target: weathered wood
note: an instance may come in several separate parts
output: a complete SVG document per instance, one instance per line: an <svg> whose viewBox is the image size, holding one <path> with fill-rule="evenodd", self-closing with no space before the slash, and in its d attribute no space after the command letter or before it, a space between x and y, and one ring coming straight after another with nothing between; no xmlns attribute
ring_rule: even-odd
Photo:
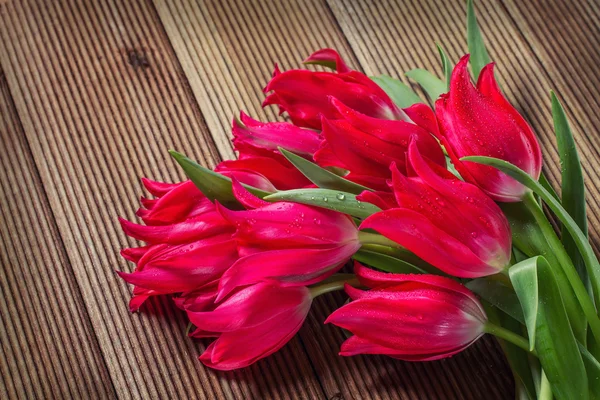
<svg viewBox="0 0 600 400"><path fill-rule="evenodd" d="M72 274L72 269L59 236L53 215L42 187L40 177L35 166L3 74L0 70L0 233L0 260L2 267L0 279L0 343L2 350L0 358L0 398L83 398L87 397L108 398L115 394L80 292Z"/></svg>
<svg viewBox="0 0 600 400"><path fill-rule="evenodd" d="M131 268L117 255L120 248L135 244L119 231L117 215L132 219L140 193L139 176L175 181L184 177L165 151L174 148L209 166L234 155L229 140L231 119L241 109L262 120L278 118L272 108L261 110L262 90L276 62L284 69L300 67L301 60L320 47L336 47L350 64L370 75L382 73L399 76L415 66L440 71L435 41L442 42L454 62L466 51L463 2L318 0L269 1L215 0L56 0L0 1L0 65L7 77L0 76L0 225L1 295L0 304L0 397L223 398L262 398L503 399L512 397L512 379L495 340L486 338L459 356L433 363L406 363L383 357L338 357L339 345L346 337L337 327L321 325L329 313L346 301L341 292L319 298L299 335L280 352L247 369L224 374L206 369L195 359L205 346L185 338L186 317L165 300L152 301L141 315L126 312L130 290L112 271ZM577 2L568 6L559 1L531 2L482 0L476 2L480 23L504 89L533 125L544 147L547 172L556 186L560 173L551 124L548 90L553 87L564 98L582 156L587 182L591 235L598 245L600 211L597 170L599 149L598 81L599 3Z"/></svg>
<svg viewBox="0 0 600 400"><path fill-rule="evenodd" d="M345 41L327 4L320 1L261 2L233 1L171 1L155 0L159 14L179 58L188 61L183 67L216 142L228 142L231 117L241 109L259 117L276 118L273 108L261 110L260 105L265 97L261 90L268 81L275 61L284 69L301 67L301 61L314 51L322 47L335 47L351 65L361 68ZM344 336L335 328L321 325L328 315L344 302L343 296L338 295L316 300L314 309L300 333L327 396L341 395L347 398L366 398L467 397L478 398L479 392L468 393L468 388L455 383L462 374L463 365L479 372L480 366L472 361L481 351L468 356L462 355L454 360L425 365L403 363L383 357L365 357L341 358L336 355ZM501 380L501 389L495 390L496 381L491 381L478 389L490 392L491 398L501 398L510 392L511 379ZM497 357L489 370L506 368L502 360ZM214 98L228 100L226 104L221 102L215 105ZM203 60L203 54L212 55Z"/></svg>
<svg viewBox="0 0 600 400"><path fill-rule="evenodd" d="M318 397L321 390L299 341L295 339L278 355L245 370L226 374L205 369L196 359L203 346L185 338L186 320L168 301L153 301L143 314L132 315L126 310L131 289L114 274L115 269L132 269L118 255L119 249L132 244L121 232L116 219L118 215L132 218L141 190L138 179L142 176L171 180L181 179L182 175L166 153L168 148L176 148L208 165L214 165L219 157L153 6L150 2L60 1L7 2L1 9L0 38L0 57L44 190L48 197L69 260L85 306L117 395L123 398L295 398ZM21 317L13 312L12 319Z"/></svg>

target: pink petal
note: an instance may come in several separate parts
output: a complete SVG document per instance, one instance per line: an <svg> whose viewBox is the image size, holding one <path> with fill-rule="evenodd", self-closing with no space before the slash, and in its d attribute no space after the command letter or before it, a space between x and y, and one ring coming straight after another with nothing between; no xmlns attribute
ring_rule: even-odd
<svg viewBox="0 0 600 400"><path fill-rule="evenodd" d="M220 281L218 301L237 287L252 284L267 279L273 279L292 286L306 286L317 282L339 270L343 265L359 248L359 243L351 243L328 248L310 249L295 249L275 250L256 253L240 259L228 270L224 274Z"/></svg>
<svg viewBox="0 0 600 400"><path fill-rule="evenodd" d="M143 226L120 218L119 221L123 230L127 235L150 244L161 243L181 244L213 235L221 233L225 233L232 230L232 227L224 221L222 217L215 211L205 213L197 217L178 223L172 225L154 226Z"/></svg>
<svg viewBox="0 0 600 400"><path fill-rule="evenodd" d="M220 370L231 370L245 367L279 350L295 335L302 325L310 307L285 314L278 318L271 319L260 325L251 328L230 332L223 333L216 341L212 343L200 357L200 361L206 366Z"/></svg>
<svg viewBox="0 0 600 400"><path fill-rule="evenodd" d="M217 332L227 332L254 327L270 319L278 319L283 315L294 311L299 307L303 308L310 304L311 298L309 290L305 286L293 287L283 287L276 282L266 281L252 285L235 292L211 311L188 313L189 318L193 324L205 330Z"/></svg>
<svg viewBox="0 0 600 400"><path fill-rule="evenodd" d="M141 181L144 186L152 195L157 197L161 197L181 184L182 183L176 183L174 184L155 181L151 180L147 178L142 178Z"/></svg>
<svg viewBox="0 0 600 400"><path fill-rule="evenodd" d="M437 119L432 109L427 105L423 103L417 103L403 110L410 118L415 124L436 136L440 135L439 134L439 128Z"/></svg>
<svg viewBox="0 0 600 400"><path fill-rule="evenodd" d="M260 207L272 204L257 197L251 193L234 177L232 180L232 190L234 195L239 202L245 207L249 209L259 208Z"/></svg>
<svg viewBox="0 0 600 400"><path fill-rule="evenodd" d="M321 63L325 62L330 64L338 73L344 73L352 71L346 64L338 53L333 49L329 48L325 48L317 51L312 54L302 62L306 64L311 63L319 62Z"/></svg>
<svg viewBox="0 0 600 400"><path fill-rule="evenodd" d="M499 272L496 268L491 267L474 254L469 248L433 224L425 217L414 211L406 209L389 209L375 214L365 219L361 225L361 229L373 229L411 251L424 260L449 274L459 277L472 278L489 275Z"/></svg>
<svg viewBox="0 0 600 400"><path fill-rule="evenodd" d="M368 191L364 191L359 195L357 196L357 200L360 201L370 203L378 207L383 210L393 208L397 208L398 205L393 194L385 192L380 191L374 192Z"/></svg>
<svg viewBox="0 0 600 400"><path fill-rule="evenodd" d="M243 125L236 120L233 121L232 132L234 136L233 142L235 146L244 143L253 146L275 151L280 147L301 155L311 156L319 147L322 140L316 131L299 128L287 122L276 122L262 123L252 119L241 111L240 118Z"/></svg>
<svg viewBox="0 0 600 400"><path fill-rule="evenodd" d="M332 323L376 344L388 348L394 349L399 353L411 355L434 354L453 351L471 342L482 334L485 321L478 316L472 316L463 311L464 298L459 297L455 300L455 295L432 290L416 288L406 292L389 292L388 297L364 298L353 301L337 310L327 319L326 323Z"/></svg>
<svg viewBox="0 0 600 400"><path fill-rule="evenodd" d="M323 245L344 243L357 240L358 231L352 219L347 215L329 210L296 203L284 202L276 202L253 210L239 211L229 210L219 204L217 208L224 218L237 228L236 236L243 246L251 246L256 245L268 248L291 248L304 247L308 245Z"/></svg>
<svg viewBox="0 0 600 400"><path fill-rule="evenodd" d="M143 247L131 248L127 248L120 251L121 256L127 260L132 262L137 263L144 254L148 251L151 246L141 246Z"/></svg>
<svg viewBox="0 0 600 400"><path fill-rule="evenodd" d="M510 105L510 109L493 81L492 66L485 69L479 85L485 93L481 92L473 86L468 70L468 56L464 56L455 67L452 75L449 94L441 96L436 103L436 113L440 122L441 132L455 156L460 158L471 155L481 155L503 159L524 169L534 177L539 176L541 165L541 155L538 144L531 129ZM526 191L525 187L506 175L493 168L470 162L463 162L463 167L469 170L469 174L464 177L479 186L497 201L519 201Z"/></svg>

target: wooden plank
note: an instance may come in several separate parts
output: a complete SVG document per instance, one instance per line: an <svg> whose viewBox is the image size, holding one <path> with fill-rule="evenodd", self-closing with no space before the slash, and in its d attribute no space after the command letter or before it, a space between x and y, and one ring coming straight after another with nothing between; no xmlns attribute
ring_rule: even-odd
<svg viewBox="0 0 600 400"><path fill-rule="evenodd" d="M598 97L596 49L599 41L597 28L598 6L592 2L579 2L577 6L571 7L557 1L555 7L546 3L507 1L508 13L503 5L496 1L484 0L476 2L480 23L492 58L498 62L496 73L510 100L523 112L535 129L544 148L545 168L555 186L559 183L560 170L552 126L548 91L552 87L557 88L571 104L568 108L573 118L576 137L582 156L587 182L591 235L594 245L599 244L599 232L598 179L594 172L598 167L598 118L596 103ZM384 1L375 3L364 1L328 0L330 5L364 70L369 74L385 73L398 77L411 68L422 67L442 74L434 42L442 42L454 62L467 51L465 37L465 2L413 1ZM479 363L472 359L466 369L452 370L461 387L468 390L470 379L475 376L498 376L494 369L508 373L495 358L495 364ZM488 390L500 382L483 383L482 390ZM503 389L506 396L510 391L506 380ZM524 15L532 22L526 25ZM483 348L475 346L474 353ZM486 352L481 351L477 358Z"/></svg>
<svg viewBox="0 0 600 400"><path fill-rule="evenodd" d="M530 53L535 58L545 86L554 90L560 97L569 116L582 161L587 192L587 203L590 216L591 233L596 249L600 241L600 209L599 184L597 173L600 154L600 115L597 111L600 106L600 56L597 51L600 41L600 4L596 1L566 3L559 1L531 2L523 2L508 0L504 2L507 14L528 44ZM552 160L557 171L559 166ZM545 99L545 107L550 102Z"/></svg>
<svg viewBox="0 0 600 400"><path fill-rule="evenodd" d="M344 49L344 40L326 7L318 0L282 2L273 1L209 0L204 1L182 0L171 1L163 0L153 0L202 112L207 124L223 158L234 158L230 140L231 120L242 109L256 118L276 118L272 109L262 110L260 106L264 98L262 90L270 78L276 62L284 68L296 66L314 50L326 46Z"/></svg>
<svg viewBox="0 0 600 400"><path fill-rule="evenodd" d="M295 339L277 355L250 368L230 373L215 372L203 367L196 358L205 345L191 342L184 334L187 323L183 314L166 301L152 301L144 314L132 315L126 310L131 288L115 276L114 271L132 269L118 255L119 249L135 244L121 232L116 219L119 215L133 219L141 189L137 181L141 175L170 181L181 179L182 175L165 151L170 148L178 149L208 165L214 165L219 156L152 5L146 1L38 1L7 2L0 7L0 57L36 165L53 213L95 334L118 398L299 398L318 397L321 391L299 340ZM21 316L12 312L7 315L12 322Z"/></svg>
<svg viewBox="0 0 600 400"><path fill-rule="evenodd" d="M273 63L278 61L284 69L301 67L300 62L312 52L322 47L336 47L349 63L359 67L327 5L319 1L221 1L155 0L157 9L203 113L206 117L208 127L218 143L229 141L229 120L240 108L260 117L275 118L272 109L260 110L260 104L264 98L261 90L270 77ZM493 342L484 340L476 349L449 361L432 364L416 364L404 363L383 357L362 357L344 358L337 356L339 346L344 339L343 334L334 327L321 325L327 316L345 301L345 297L339 294L318 298L300 335L311 357L317 374L328 397L354 398L480 398L484 393L489 398L506 398L511 392L511 378ZM478 379L472 392L467 391L472 382L462 370L473 372L491 372L498 368L504 374L487 382ZM427 48L418 43L416 50L423 53ZM377 26L376 21L368 21L371 27ZM368 73L371 63L364 66ZM365 29L356 23L355 29ZM215 105L215 99L224 100Z"/></svg>
<svg viewBox="0 0 600 400"><path fill-rule="evenodd" d="M0 347L0 398L109 398L115 394L78 287L72 276L72 270L59 237L56 224L43 189L8 89L4 74L0 72L0 176L0 265Z"/></svg>

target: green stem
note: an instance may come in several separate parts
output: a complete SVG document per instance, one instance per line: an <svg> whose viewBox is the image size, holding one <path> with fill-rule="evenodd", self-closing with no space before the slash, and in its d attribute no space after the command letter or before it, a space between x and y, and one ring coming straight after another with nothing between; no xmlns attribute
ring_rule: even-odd
<svg viewBox="0 0 600 400"><path fill-rule="evenodd" d="M362 231L359 231L359 240L362 245L367 245L371 244L395 248L400 248L401 246L395 242L379 234Z"/></svg>
<svg viewBox="0 0 600 400"><path fill-rule="evenodd" d="M550 384L550 383L544 371L542 369L541 378L540 389L537 398L539 400L552 400L553 398L552 390Z"/></svg>
<svg viewBox="0 0 600 400"><path fill-rule="evenodd" d="M523 198L523 202L533 215L549 243L549 247L555 251L555 255L565 274L575 294L588 321L588 323L596 340L600 341L600 322L594 304L588 294L585 286L581 280L570 258L565 251L562 243L534 197L532 192Z"/></svg>
<svg viewBox="0 0 600 400"><path fill-rule="evenodd" d="M311 295L313 299L323 294L344 289L346 283L347 284L355 287L360 285L359 280L355 277L348 279L343 279L335 281L329 282L314 286L309 288Z"/></svg>
<svg viewBox="0 0 600 400"><path fill-rule="evenodd" d="M484 332L491 334L507 341L513 344L530 353L535 354L535 352L530 350L529 341L523 337L511 331L500 326L494 324L488 321L484 327Z"/></svg>

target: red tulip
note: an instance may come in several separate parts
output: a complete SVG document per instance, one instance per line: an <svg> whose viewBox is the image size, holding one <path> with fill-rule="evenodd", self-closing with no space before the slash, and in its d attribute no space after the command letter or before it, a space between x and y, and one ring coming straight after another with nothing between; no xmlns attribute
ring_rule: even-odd
<svg viewBox="0 0 600 400"><path fill-rule="evenodd" d="M355 334L342 344L340 355L347 356L359 354L383 354L396 358L409 361L428 361L448 357L465 349L482 336L487 317L478 299L468 290L458 283L448 278L431 275L411 275L391 274L373 271L356 263L355 271L361 284L371 289L366 292L346 285L346 290L352 301L334 312L326 321L349 331Z"/></svg>
<svg viewBox="0 0 600 400"><path fill-rule="evenodd" d="M342 119L328 120L324 118L322 123L323 129L322 133L325 139L321 148L315 155L315 161L322 166L333 166L351 171L346 178L352 181L354 176L366 176L385 184L385 180L391 176L389 166L394 161L402 173L406 173L406 154L411 137L415 140L423 156L429 160L445 168L446 164L445 157L439 144L432 134L411 122L391 120L384 120L370 117L348 107L335 98L330 98L331 105L337 110Z"/></svg>
<svg viewBox="0 0 600 400"><path fill-rule="evenodd" d="M477 187L454 178L446 171L445 178L436 173L420 155L414 140L409 147L410 165L416 176L408 178L402 174L392 165L392 186L398 206L374 214L363 221L361 229L371 228L411 251L424 260L451 275L467 278L479 277L498 273L509 264L511 252L511 234L508 221L496 203ZM375 200L375 204L393 206L393 202L376 194L366 195Z"/></svg>
<svg viewBox="0 0 600 400"><path fill-rule="evenodd" d="M318 149L322 140L318 132L307 129L299 128L292 124L287 122L273 122L263 123L253 119L242 112L240 114L240 120L234 120L232 129L233 137L233 143L236 148L240 146L247 145L267 150L277 151L278 147L282 147L297 154L311 158Z"/></svg>
<svg viewBox="0 0 600 400"><path fill-rule="evenodd" d="M273 92L264 101L263 106L274 104L279 105L280 113L287 112L295 125L315 129L321 129L321 116L328 118L337 118L339 112L329 103L328 96L333 96L346 105L368 116L385 119L406 119L404 112L396 106L390 98L381 88L365 75L357 71L349 70L335 51L331 49L323 49L309 57L308 62L328 62L337 67L337 73L327 72L316 72L305 70L291 70L282 72L276 67L271 80L264 89L264 93Z"/></svg>
<svg viewBox="0 0 600 400"><path fill-rule="evenodd" d="M513 164L530 174L533 178L538 179L542 169L542 159L540 147L533 131L524 119L502 94L494 78L492 62L482 69L476 88L472 84L467 68L469 56L465 55L457 64L452 74L449 93L441 96L436 102L436 109L441 129L441 139L457 169L465 180L477 185L496 201L509 202L519 201L529 189L509 176L491 167L469 162L460 162L459 158L476 155L500 158Z"/></svg>
<svg viewBox="0 0 600 400"><path fill-rule="evenodd" d="M148 225L140 225L124 220L120 220L123 230L130 236L149 244L143 247L124 249L121 253L124 258L137 264L136 270L132 273L117 272L126 281L135 286L129 308L135 312L147 298L154 295L177 293L191 291L219 278L238 258L237 243L232 237L235 230L216 210L214 205L189 181L174 185L144 180L144 184L149 191L159 197L154 200L143 199L142 203L149 207L140 209L137 213Z"/></svg>
<svg viewBox="0 0 600 400"><path fill-rule="evenodd" d="M267 279L274 279L290 286L305 286L321 281L341 268L360 247L357 228L350 216L329 210L296 203L284 202L268 203L256 198L245 190L238 182L234 182L234 192L238 200L251 209L243 211L232 211L218 204L217 208L228 222L235 225L239 252L241 257L221 278L219 286L219 301L236 287L251 284Z"/></svg>
<svg viewBox="0 0 600 400"><path fill-rule="evenodd" d="M238 142L235 149L239 152L239 159L223 161L215 168L215 171L231 178L235 178L243 183L263 190L269 192L274 192L277 190L285 190L302 188L313 184L282 155L273 151Z"/></svg>
<svg viewBox="0 0 600 400"><path fill-rule="evenodd" d="M213 302L215 291L210 289L187 295L177 302L187 313L190 320L197 328L190 336L197 337L217 337L199 358L205 365L218 370L230 370L245 367L275 352L285 345L299 330L307 315L313 299L305 286L286 286L276 281L268 280L237 290L216 306Z"/></svg>

